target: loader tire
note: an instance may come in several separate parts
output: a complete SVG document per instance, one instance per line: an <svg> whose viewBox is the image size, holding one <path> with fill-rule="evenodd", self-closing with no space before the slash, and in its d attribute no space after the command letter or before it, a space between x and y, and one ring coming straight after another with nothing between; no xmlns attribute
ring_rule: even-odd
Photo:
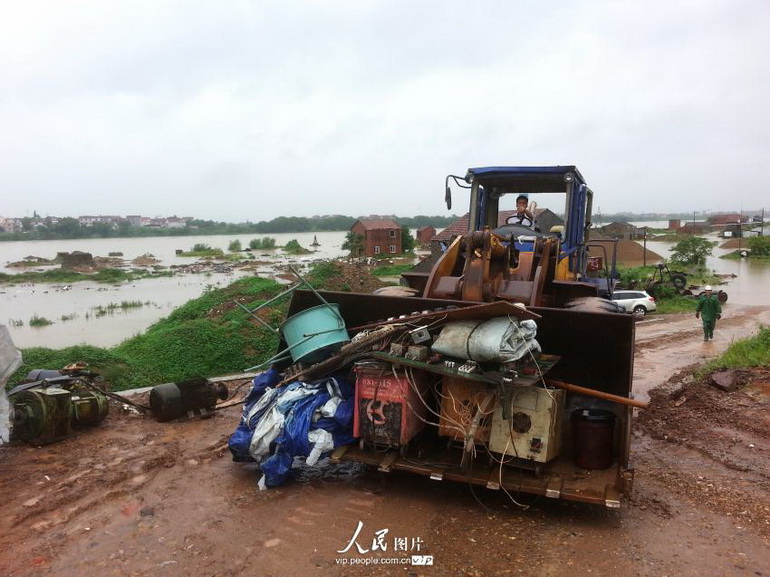
<svg viewBox="0 0 770 577"><path fill-rule="evenodd" d="M728 298L728 294L721 290L716 294L720 303L724 303L727 302Z"/></svg>

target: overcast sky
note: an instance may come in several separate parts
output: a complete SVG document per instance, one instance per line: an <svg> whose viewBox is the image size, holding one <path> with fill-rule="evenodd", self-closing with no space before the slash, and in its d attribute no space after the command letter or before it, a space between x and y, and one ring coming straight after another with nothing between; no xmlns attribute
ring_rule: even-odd
<svg viewBox="0 0 770 577"><path fill-rule="evenodd" d="M112 214L175 215L236 222L267 220L280 216L395 214L448 214L442 200L445 174L464 174L468 166L576 164L595 193L595 204L604 213L770 209L770 87L770 4L767 0L615 1L358 1L27 0L4 3L0 20L0 216ZM455 197L454 213L464 213L464 201Z"/></svg>

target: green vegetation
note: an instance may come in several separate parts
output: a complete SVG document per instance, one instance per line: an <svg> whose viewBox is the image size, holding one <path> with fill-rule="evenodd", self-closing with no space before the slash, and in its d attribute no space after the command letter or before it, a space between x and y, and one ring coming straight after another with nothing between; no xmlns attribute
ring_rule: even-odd
<svg viewBox="0 0 770 577"><path fill-rule="evenodd" d="M415 245L415 238L411 234L409 228L402 226L401 231L402 250L404 253L413 252Z"/></svg>
<svg viewBox="0 0 770 577"><path fill-rule="evenodd" d="M748 248L749 248L751 257L770 257L770 236L754 236L746 239Z"/></svg>
<svg viewBox="0 0 770 577"><path fill-rule="evenodd" d="M289 254L295 255L302 254L310 254L313 252L303 247L302 247L296 239L291 239L286 245L282 247L283 251Z"/></svg>
<svg viewBox="0 0 770 577"><path fill-rule="evenodd" d="M60 319L62 322L66 322L74 319L78 317L76 313L72 313L68 315L61 315Z"/></svg>
<svg viewBox="0 0 770 577"><path fill-rule="evenodd" d="M240 240L236 239L235 239L228 244L228 251L232 253L235 252L240 252L242 249L242 245Z"/></svg>
<svg viewBox="0 0 770 577"><path fill-rule="evenodd" d="M252 239L249 244L249 248L253 250L265 250L274 249L276 246L276 242L275 238L269 237L264 237L260 239Z"/></svg>
<svg viewBox="0 0 770 577"><path fill-rule="evenodd" d="M717 370L751 367L765 366L770 364L770 327L761 327L757 335L733 342L721 356L707 363L699 373L704 374Z"/></svg>
<svg viewBox="0 0 770 577"><path fill-rule="evenodd" d="M68 284L81 281L91 281L108 284L117 284L142 278L173 276L173 271L161 271L157 272L138 269L127 271L120 269L107 268L94 273L81 273L58 269L40 272L33 272L29 271L17 274L0 273L0 284L18 284L33 283Z"/></svg>
<svg viewBox="0 0 770 577"><path fill-rule="evenodd" d="M657 313L663 314L667 314L683 312L694 312L697 304L696 298L677 295L660 298L656 297Z"/></svg>
<svg viewBox="0 0 770 577"><path fill-rule="evenodd" d="M334 260L325 260L313 266L313 268L306 274L302 276L316 289L326 286L339 276L339 270Z"/></svg>
<svg viewBox="0 0 770 577"><path fill-rule="evenodd" d="M207 244L203 243L197 243L188 251L179 253L179 256L188 257L220 257L224 256L224 252L220 249L211 247Z"/></svg>
<svg viewBox="0 0 770 577"><path fill-rule="evenodd" d="M35 314L29 321L29 326L34 327L40 327L47 326L53 324L53 321L41 316Z"/></svg>
<svg viewBox="0 0 770 577"><path fill-rule="evenodd" d="M675 246L670 249L672 253L671 262L676 264L685 265L704 266L706 261L707 257L712 255L714 246L718 243L701 237L694 236L690 236L678 242Z"/></svg>
<svg viewBox="0 0 770 577"><path fill-rule="evenodd" d="M117 309L124 310L135 308L140 308L151 303L148 301L145 303L138 301L123 301L120 303L110 303L105 306L92 307L95 312L95 317L100 317L109 314L113 314Z"/></svg>
<svg viewBox="0 0 770 577"><path fill-rule="evenodd" d="M617 271L618 285L624 288L646 290L647 286L652 279L654 274L657 269L655 266L648 266L646 267L620 268Z"/></svg>
<svg viewBox="0 0 770 577"><path fill-rule="evenodd" d="M346 234L346 238L341 247L344 250L348 250L351 256L359 256L363 254L364 250L364 239L363 235L357 234L351 231Z"/></svg>

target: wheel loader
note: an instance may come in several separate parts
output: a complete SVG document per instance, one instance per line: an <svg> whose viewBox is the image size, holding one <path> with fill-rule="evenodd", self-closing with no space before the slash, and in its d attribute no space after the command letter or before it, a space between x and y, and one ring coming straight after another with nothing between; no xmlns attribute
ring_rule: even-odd
<svg viewBox="0 0 770 577"><path fill-rule="evenodd" d="M593 193L575 166L470 168L464 176L447 176L445 198L448 209L459 192L469 196L469 211L428 270L415 270L404 275L406 285L371 294L297 289L292 294L286 321L302 325L289 340L284 332L280 348L302 352L274 362L285 384L295 380L310 381L334 374L355 383L354 443L335 447L331 460L368 463L385 472L400 470L442 481L469 483L518 495L523 493L615 507L631 495L634 473L629 461L633 411L644 404L632 398L634 320L598 297L605 281L587 275L586 264L593 253L612 261L611 246L588 242ZM510 222L514 200L525 196L535 217L531 227ZM534 204L564 215L562 224L538 227L538 216L546 211ZM314 314L326 309L329 326Z"/></svg>

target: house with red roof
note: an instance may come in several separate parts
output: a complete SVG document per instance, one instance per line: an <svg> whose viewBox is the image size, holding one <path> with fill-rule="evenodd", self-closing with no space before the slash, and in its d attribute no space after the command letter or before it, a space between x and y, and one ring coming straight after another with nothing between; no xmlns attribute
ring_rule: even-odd
<svg viewBox="0 0 770 577"><path fill-rule="evenodd" d="M364 242L359 254L352 256L364 256L371 257L383 254L390 254L394 255L403 253L401 237L401 228L392 218L363 218L356 221L350 230L354 233L363 237Z"/></svg>

